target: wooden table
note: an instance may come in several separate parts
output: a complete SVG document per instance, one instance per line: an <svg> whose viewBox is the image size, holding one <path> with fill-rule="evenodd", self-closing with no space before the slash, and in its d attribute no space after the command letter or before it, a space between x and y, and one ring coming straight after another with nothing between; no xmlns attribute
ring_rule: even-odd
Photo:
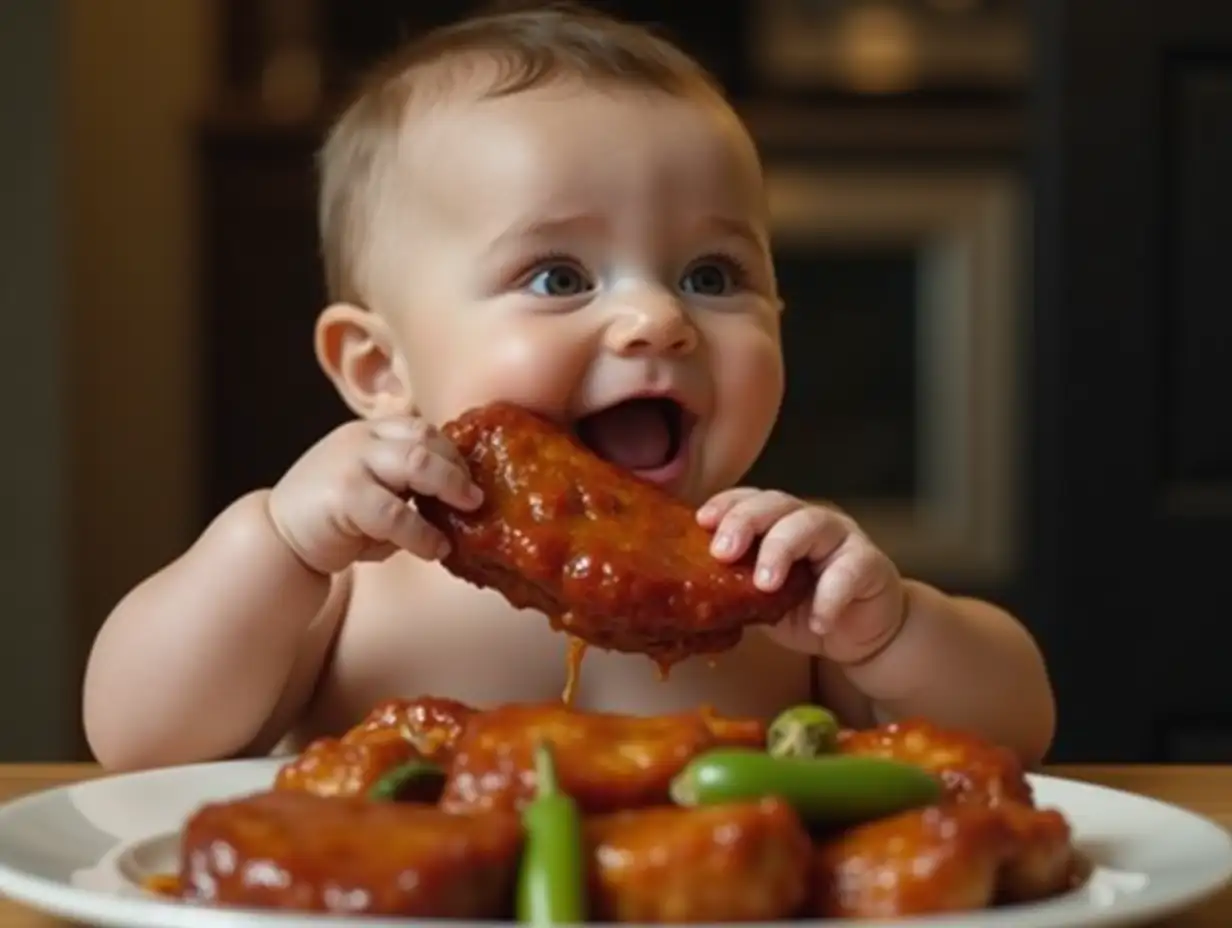
<svg viewBox="0 0 1232 928"><path fill-rule="evenodd" d="M1232 830L1232 766L1189 767L1177 766L1084 766L1050 768L1047 773L1134 792L1167 801L1209 817ZM81 781L100 775L98 769L90 765L0 765L0 802L34 791ZM1158 928L1232 928L1232 892L1231 888L1195 909L1158 923ZM69 922L39 914L16 903L0 900L0 928L68 928Z"/></svg>

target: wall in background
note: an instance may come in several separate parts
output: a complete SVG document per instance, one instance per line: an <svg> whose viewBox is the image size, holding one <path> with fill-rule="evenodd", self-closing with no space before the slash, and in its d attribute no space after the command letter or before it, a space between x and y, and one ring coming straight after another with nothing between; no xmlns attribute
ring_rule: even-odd
<svg viewBox="0 0 1232 928"><path fill-rule="evenodd" d="M67 143L67 199L71 232L69 318L72 396L74 609L80 658L102 619L130 585L180 552L190 542L196 522L195 197L194 137L198 114L209 94L215 57L213 3L208 0L125 0L124 4L69 0L66 25L68 102Z"/></svg>
<svg viewBox="0 0 1232 928"><path fill-rule="evenodd" d="M126 0L121 4L71 0L67 24L69 111L67 146L71 240L70 345L73 400L75 610L84 636L92 636L99 622L132 583L179 552L190 541L195 520L195 273L194 136L198 112L207 96L215 60L211 0Z"/></svg>
<svg viewBox="0 0 1232 928"><path fill-rule="evenodd" d="M0 473L0 604L0 761L63 755L71 749L71 627L67 593L70 585L65 506L67 424L63 383L64 299L64 236L61 177L62 133L58 118L63 89L60 70L59 26L62 3L0 3L0 111L5 125L0 153L0 302L4 315L4 363L0 365L0 415L5 431Z"/></svg>
<svg viewBox="0 0 1232 928"><path fill-rule="evenodd" d="M8 434L0 464L4 519L0 524L0 761L73 757L81 752L78 699L82 660L100 620L129 585L184 547L194 529L195 475L192 132L199 100L205 97L214 62L210 0L130 0L118 5L86 0L44 0L38 3L0 4L0 110L6 122L0 153L0 303L6 311L6 361L0 368L0 414Z"/></svg>

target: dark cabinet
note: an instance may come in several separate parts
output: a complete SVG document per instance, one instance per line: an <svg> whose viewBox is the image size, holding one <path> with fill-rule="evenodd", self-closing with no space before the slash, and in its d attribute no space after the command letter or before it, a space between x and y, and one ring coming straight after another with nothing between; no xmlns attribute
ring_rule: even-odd
<svg viewBox="0 0 1232 928"><path fill-rule="evenodd" d="M347 414L315 362L312 325L325 300L318 252L313 157L318 135L310 127L288 128L221 119L203 131L200 144L202 243L201 355L204 363L202 425L208 456L203 472L203 518L211 517L239 495L276 480L298 455Z"/></svg>
<svg viewBox="0 0 1232 928"><path fill-rule="evenodd" d="M1232 243L1232 6L1222 0L1041 0L1035 10L1036 47L1033 142L1036 197L1032 495L1031 616L1048 652L1059 691L1062 731L1056 753L1062 758L1123 760L1224 760L1232 758L1232 625L1229 621L1228 562L1232 554L1232 306L1228 284Z"/></svg>

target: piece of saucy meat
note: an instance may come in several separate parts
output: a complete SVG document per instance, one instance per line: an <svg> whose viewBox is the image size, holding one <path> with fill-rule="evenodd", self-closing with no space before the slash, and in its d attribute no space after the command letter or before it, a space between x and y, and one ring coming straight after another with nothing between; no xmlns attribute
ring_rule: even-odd
<svg viewBox="0 0 1232 928"><path fill-rule="evenodd" d="M307 792L326 797L364 796L388 771L412 760L423 759L447 767L463 729L476 710L453 700L431 697L420 697L415 699L390 699L375 706L363 720L339 738L319 738L279 770L274 786L275 790Z"/></svg>
<svg viewBox="0 0 1232 928"><path fill-rule="evenodd" d="M792 809L781 800L770 798L756 802L685 808L667 806L594 817L586 821L585 832L594 856L590 892L593 914L600 920L627 923L696 923L742 921L761 922L785 919L795 915L805 900L811 874L809 837Z"/></svg>
<svg viewBox="0 0 1232 928"><path fill-rule="evenodd" d="M205 806L188 821L182 840L179 881L185 900L215 905L356 915L376 915L427 918L496 919L508 916L522 840L520 819L506 814L452 815L434 806L321 798L304 792L272 792Z"/></svg>
<svg viewBox="0 0 1232 928"><path fill-rule="evenodd" d="M542 739L553 745L560 784L587 813L607 812L669 803L670 780L697 754L718 746L764 747L767 728L761 720L726 719L706 711L676 715L649 717L579 711L557 703L504 706L475 715L459 741L441 799L442 806L450 810L519 809L535 793L534 746Z"/></svg>
<svg viewBox="0 0 1232 928"><path fill-rule="evenodd" d="M946 794L941 807L917 810L855 828L820 844L817 879L820 893L814 915L833 917L883 917L981 909L994 902L1024 902L1048 898L1070 889L1079 877L1079 863L1066 818L1056 810L1035 808L1033 792L1015 753L971 734L941 728L926 720L910 719L865 730L841 732L838 745L839 753L884 757L917 765L939 776Z"/></svg>
<svg viewBox="0 0 1232 928"><path fill-rule="evenodd" d="M819 918L883 918L951 913L984 909L994 904L1036 901L1055 896L1073 887L1077 873L1068 823L1056 810L1037 810L1013 801L994 806L950 802L943 805L913 810L865 824L819 841L814 861L812 914Z"/></svg>
<svg viewBox="0 0 1232 928"><path fill-rule="evenodd" d="M455 700L439 697L422 696L412 699L388 699L374 706L363 720L345 733L341 740L347 743L358 743L395 735L410 743L420 758L443 764L448 762L459 738L469 720L478 710Z"/></svg>
<svg viewBox="0 0 1232 928"><path fill-rule="evenodd" d="M818 918L875 919L975 911L987 908L995 899L999 875L1012 842L999 815L991 809L974 805L946 805L913 810L864 824L818 842L812 876L811 916Z"/></svg>
<svg viewBox="0 0 1232 928"><path fill-rule="evenodd" d="M710 552L711 535L697 524L695 510L658 487L595 455L567 430L512 404L499 403L467 412L441 429L461 453L486 499L474 513L456 510L431 497L416 497L419 513L448 537L452 549L442 564L453 574L479 587L495 589L516 608L543 612L555 627L591 645L610 650L646 654L665 668L689 656L728 650L738 643L746 626L775 623L811 594L816 580L806 565L797 564L777 592L763 592L753 584L754 549L737 565L722 564Z"/></svg>
<svg viewBox="0 0 1232 928"><path fill-rule="evenodd" d="M400 765L417 759L417 753L410 743L394 736L355 743L348 743L332 738L318 739L312 742L298 755L280 768L274 782L275 791L308 793L325 798L364 797L384 775Z"/></svg>
<svg viewBox="0 0 1232 928"><path fill-rule="evenodd" d="M995 805L1003 801L1011 801L1029 806L1033 804L1032 791L1020 761L1012 751L966 733L944 729L923 719L909 719L873 728L840 732L837 751L844 754L884 757L917 765L937 775L951 800L982 805Z"/></svg>

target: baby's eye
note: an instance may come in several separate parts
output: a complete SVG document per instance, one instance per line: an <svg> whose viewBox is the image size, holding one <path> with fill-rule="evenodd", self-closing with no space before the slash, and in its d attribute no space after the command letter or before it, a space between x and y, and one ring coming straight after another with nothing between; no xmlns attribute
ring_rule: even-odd
<svg viewBox="0 0 1232 928"><path fill-rule="evenodd" d="M528 288L535 294L550 297L569 297L589 292L593 286L585 274L574 265L565 263L557 263L542 267L529 279Z"/></svg>
<svg viewBox="0 0 1232 928"><path fill-rule="evenodd" d="M686 293L703 296L726 296L733 292L738 284L738 272L726 262L708 259L695 264L686 271L680 283L681 290Z"/></svg>

